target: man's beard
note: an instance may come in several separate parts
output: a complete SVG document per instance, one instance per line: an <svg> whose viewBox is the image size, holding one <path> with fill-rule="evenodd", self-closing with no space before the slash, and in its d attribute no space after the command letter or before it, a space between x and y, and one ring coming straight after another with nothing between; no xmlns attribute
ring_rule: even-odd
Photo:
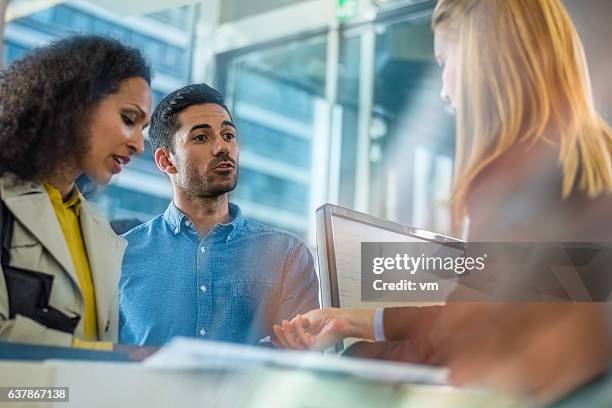
<svg viewBox="0 0 612 408"><path fill-rule="evenodd" d="M235 189L237 185L238 177L238 167L236 162L233 174L225 177L219 175L215 175L211 172L208 174L201 174L198 166L185 163L177 163L177 182L178 186L188 198L215 198L227 193ZM219 181L220 178L224 181Z"/></svg>

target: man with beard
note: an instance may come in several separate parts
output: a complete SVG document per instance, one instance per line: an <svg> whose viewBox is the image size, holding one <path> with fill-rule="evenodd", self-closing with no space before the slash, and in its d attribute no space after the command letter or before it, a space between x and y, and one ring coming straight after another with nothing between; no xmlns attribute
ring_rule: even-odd
<svg viewBox="0 0 612 408"><path fill-rule="evenodd" d="M271 333L273 324L318 307L318 283L312 256L304 242L292 234L267 226L243 216L239 207L229 202L228 195L237 185L239 148L236 127L220 93L206 84L188 85L170 94L159 103L152 116L149 134L157 167L169 176L173 189L173 201L164 213L126 233L124 237L128 242L120 284L120 343L156 346L165 343L175 336L189 336L204 339L254 344Z"/></svg>

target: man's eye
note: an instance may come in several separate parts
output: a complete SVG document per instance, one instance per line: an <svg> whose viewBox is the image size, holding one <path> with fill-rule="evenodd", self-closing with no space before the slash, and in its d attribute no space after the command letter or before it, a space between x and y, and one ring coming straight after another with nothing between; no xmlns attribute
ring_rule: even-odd
<svg viewBox="0 0 612 408"><path fill-rule="evenodd" d="M226 140L230 140L235 139L236 136L232 133L226 133L224 136L224 137Z"/></svg>
<svg viewBox="0 0 612 408"><path fill-rule="evenodd" d="M192 140L194 141L198 141L199 142L204 141L206 140L206 136L202 134L194 136Z"/></svg>

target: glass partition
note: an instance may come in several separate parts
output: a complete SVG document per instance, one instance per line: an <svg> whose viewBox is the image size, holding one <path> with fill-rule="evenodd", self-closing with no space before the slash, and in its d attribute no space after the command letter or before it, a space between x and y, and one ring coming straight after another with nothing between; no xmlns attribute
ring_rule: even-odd
<svg viewBox="0 0 612 408"><path fill-rule="evenodd" d="M379 24L376 29L375 64L372 115L369 132L370 146L367 159L370 163L370 190L369 213L399 222L444 233L450 232L449 203L453 166L454 142L453 118L448 108L439 97L441 85L440 71L435 63L433 51L433 38L428 17L389 25Z"/></svg>
<svg viewBox="0 0 612 408"><path fill-rule="evenodd" d="M213 84L225 94L238 126L241 149L240 183L231 197L252 217L313 240L313 212L318 205L330 202L414 226L448 232L448 199L452 174L453 138L452 119L439 99L439 71L434 63L429 16L432 9L421 6L395 12L400 18L324 27L317 31L297 34L220 54L208 51L206 56L214 58L216 78ZM7 24L4 53L8 64L33 47L74 32L89 32L109 35L143 50L152 63L155 71L153 86L154 104L171 91L189 82L192 58L199 61L194 49L193 6L173 8L127 19L83 2L68 1L33 13ZM133 162L110 186L97 191L92 200L111 218L135 217L144 221L161 212L171 198L168 180L154 165L150 144L147 151ZM238 2L220 2L218 22L228 34L228 21L290 7L303 7L305 2L294 0L277 0L238 8ZM206 38L200 48L215 48ZM207 27L211 36L216 27ZM208 6L201 4L203 14Z"/></svg>
<svg viewBox="0 0 612 408"><path fill-rule="evenodd" d="M309 229L309 218L314 209L311 204L312 191L322 180L312 180L313 167L323 165L317 161L319 153L315 148L315 139L328 137L325 133L319 131L325 124L326 37L321 35L260 48L246 52L220 56L218 63L218 82L227 99L238 127L238 138L240 145L240 180L232 198L244 209L246 214L263 222L306 236Z"/></svg>

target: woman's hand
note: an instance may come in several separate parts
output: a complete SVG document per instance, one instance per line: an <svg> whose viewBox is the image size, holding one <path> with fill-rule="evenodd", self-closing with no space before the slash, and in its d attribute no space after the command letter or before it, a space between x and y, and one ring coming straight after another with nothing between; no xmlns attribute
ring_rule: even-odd
<svg viewBox="0 0 612 408"><path fill-rule="evenodd" d="M374 309L350 309L324 308L313 310L303 315L298 315L289 321L284 320L281 325L274 325L273 329L276 335L275 345L282 347L299 350L307 349L316 350L323 350L333 345L347 337L357 337L367 339L373 339L373 331Z"/></svg>

